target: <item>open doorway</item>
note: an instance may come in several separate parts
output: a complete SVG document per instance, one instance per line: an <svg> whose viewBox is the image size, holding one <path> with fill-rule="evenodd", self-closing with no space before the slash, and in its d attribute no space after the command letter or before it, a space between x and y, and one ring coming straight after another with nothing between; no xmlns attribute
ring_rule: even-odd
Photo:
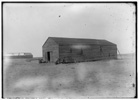
<svg viewBox="0 0 139 100"><path fill-rule="evenodd" d="M47 60L50 61L50 52L47 52Z"/></svg>

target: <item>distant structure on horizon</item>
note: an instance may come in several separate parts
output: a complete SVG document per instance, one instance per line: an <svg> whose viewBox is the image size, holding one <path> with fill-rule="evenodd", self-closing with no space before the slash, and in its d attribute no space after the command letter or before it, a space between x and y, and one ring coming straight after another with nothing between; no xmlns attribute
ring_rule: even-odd
<svg viewBox="0 0 139 100"><path fill-rule="evenodd" d="M33 55L30 53L6 53L8 54L4 54L4 58L9 58L16 59L20 58L18 59L23 58L33 58Z"/></svg>
<svg viewBox="0 0 139 100"><path fill-rule="evenodd" d="M42 47L43 56L43 60L47 62L63 63L78 62L90 61L106 59L117 59L117 45L106 40L92 39L88 39L74 38L70 38L52 37L48 37L48 38L45 42Z"/></svg>

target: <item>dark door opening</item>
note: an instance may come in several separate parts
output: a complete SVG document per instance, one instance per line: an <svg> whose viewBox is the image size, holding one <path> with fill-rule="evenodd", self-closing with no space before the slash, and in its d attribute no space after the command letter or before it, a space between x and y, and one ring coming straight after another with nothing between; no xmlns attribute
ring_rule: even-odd
<svg viewBox="0 0 139 100"><path fill-rule="evenodd" d="M47 60L50 61L50 52L47 52Z"/></svg>

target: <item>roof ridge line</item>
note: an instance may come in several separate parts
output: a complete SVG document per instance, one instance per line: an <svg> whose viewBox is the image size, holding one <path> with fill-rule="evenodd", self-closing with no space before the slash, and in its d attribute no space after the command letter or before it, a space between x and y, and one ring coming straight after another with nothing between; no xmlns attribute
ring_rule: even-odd
<svg viewBox="0 0 139 100"><path fill-rule="evenodd" d="M69 39L85 39L89 40L87 39L94 40L106 40L104 39L97 39L85 38L75 38L69 37L71 38L67 37L47 37L50 38L56 38Z"/></svg>

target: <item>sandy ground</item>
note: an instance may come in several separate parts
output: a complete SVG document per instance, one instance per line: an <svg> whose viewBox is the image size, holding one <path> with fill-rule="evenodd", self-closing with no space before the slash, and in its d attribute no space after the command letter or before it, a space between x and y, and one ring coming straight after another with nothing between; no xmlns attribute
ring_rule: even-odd
<svg viewBox="0 0 139 100"><path fill-rule="evenodd" d="M72 63L70 64L62 64L56 65L52 63L47 63L39 64L38 61L27 62L25 59L9 60L11 59L4 59L4 67L3 65L4 73L3 77L4 79L4 86L3 84L4 90L4 97L12 97L10 98L17 97L26 97L37 98L35 97L44 98L97 98L108 98L106 97L114 98L121 97L119 98L128 97L134 97L135 95L135 90L136 86L135 77L136 73L134 56L130 55L125 55L121 57L123 59L113 60L98 61L92 62Z"/></svg>

